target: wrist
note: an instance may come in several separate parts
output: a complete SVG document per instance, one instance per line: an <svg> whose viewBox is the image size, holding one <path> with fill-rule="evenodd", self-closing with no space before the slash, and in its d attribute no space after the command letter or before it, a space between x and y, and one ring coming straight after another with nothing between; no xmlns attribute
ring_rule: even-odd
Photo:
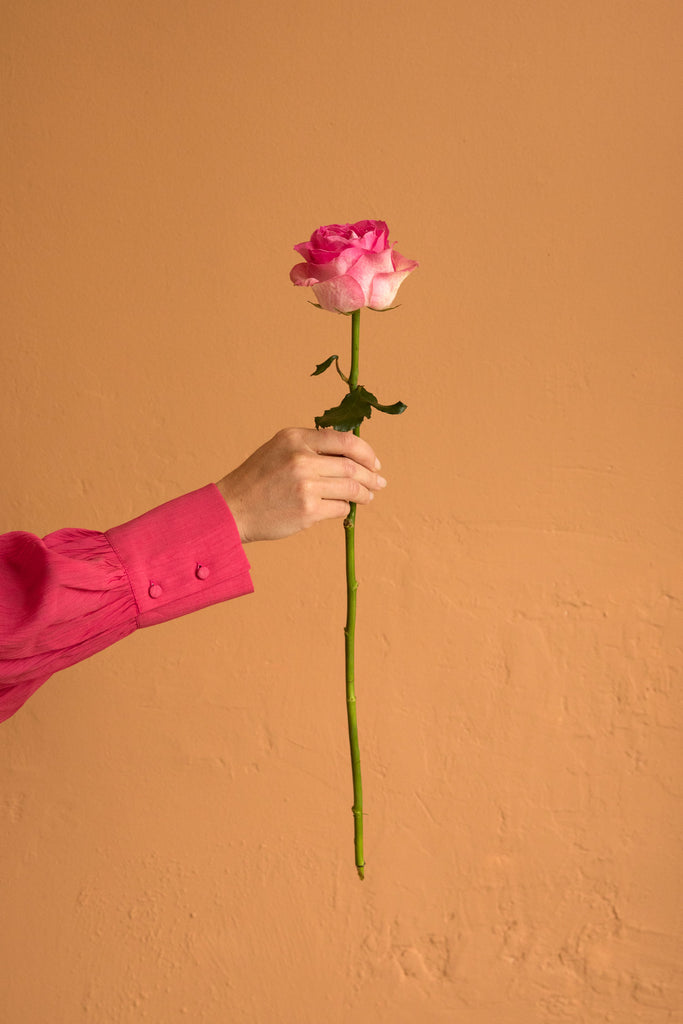
<svg viewBox="0 0 683 1024"><path fill-rule="evenodd" d="M216 486L229 509L238 531L241 543L244 544L249 542L249 538L246 535L244 527L244 516L240 506L240 503L229 485L229 475L216 482Z"/></svg>

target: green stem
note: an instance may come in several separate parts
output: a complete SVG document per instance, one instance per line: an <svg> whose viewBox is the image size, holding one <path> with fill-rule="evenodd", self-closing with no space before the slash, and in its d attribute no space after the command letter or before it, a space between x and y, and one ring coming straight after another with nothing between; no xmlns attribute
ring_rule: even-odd
<svg viewBox="0 0 683 1024"><path fill-rule="evenodd" d="M363 830L363 804L360 756L358 738L355 687L355 634L357 582L355 572L355 533L356 503L350 503L350 512L344 521L345 535L347 595L347 616L344 632L345 640L346 690L347 713L352 769L354 803L353 801L355 863L360 880L364 878ZM352 345L351 368L348 381L350 391L358 385L359 355L360 310L352 312ZM360 427L355 427L354 434L359 437Z"/></svg>

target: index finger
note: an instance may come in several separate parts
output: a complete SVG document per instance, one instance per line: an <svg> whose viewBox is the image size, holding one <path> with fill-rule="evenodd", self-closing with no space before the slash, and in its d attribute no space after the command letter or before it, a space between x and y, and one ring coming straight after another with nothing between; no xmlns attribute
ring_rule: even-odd
<svg viewBox="0 0 683 1024"><path fill-rule="evenodd" d="M363 439L348 431L337 431L332 428L325 428L320 430L312 431L315 436L312 446L319 454L343 456L352 460L370 470L377 470L382 467L371 446Z"/></svg>

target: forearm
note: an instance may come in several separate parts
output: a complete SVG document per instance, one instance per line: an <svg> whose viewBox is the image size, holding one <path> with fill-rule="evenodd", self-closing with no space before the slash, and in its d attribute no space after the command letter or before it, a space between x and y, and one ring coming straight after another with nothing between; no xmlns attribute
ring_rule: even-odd
<svg viewBox="0 0 683 1024"><path fill-rule="evenodd" d="M73 529L61 530L42 539L29 533L16 533L0 536L0 721L12 715L49 676L96 653L141 627L164 621L252 591L249 568L233 518L216 488L212 483L104 533Z"/></svg>

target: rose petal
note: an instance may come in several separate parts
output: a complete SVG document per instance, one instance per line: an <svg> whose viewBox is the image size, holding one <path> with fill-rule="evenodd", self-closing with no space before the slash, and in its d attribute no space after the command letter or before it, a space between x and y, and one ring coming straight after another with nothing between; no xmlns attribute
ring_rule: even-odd
<svg viewBox="0 0 683 1024"><path fill-rule="evenodd" d="M376 253L364 251L348 270L348 274L355 279L362 288L365 299L364 306L368 302L371 292L372 282L376 275L393 271L392 254L390 249L385 251Z"/></svg>
<svg viewBox="0 0 683 1024"><path fill-rule="evenodd" d="M301 263L294 266L290 272L290 279L295 285L302 286L309 286L315 284L317 279L310 276L309 270L310 266L308 263Z"/></svg>
<svg viewBox="0 0 683 1024"><path fill-rule="evenodd" d="M411 272L419 266L418 262L404 257L395 250L392 250L392 259L394 270L399 271Z"/></svg>
<svg viewBox="0 0 683 1024"><path fill-rule="evenodd" d="M348 246L333 259L333 260L323 265L313 264L309 264L309 268L319 281L323 281L344 275L350 272L357 262L363 256L364 251L354 246Z"/></svg>
<svg viewBox="0 0 683 1024"><path fill-rule="evenodd" d="M380 252L388 249L388 236L389 230L387 224L381 221L366 220L355 223L352 227L363 241L363 247L373 252Z"/></svg>
<svg viewBox="0 0 683 1024"><path fill-rule="evenodd" d="M331 261L350 244L356 240L357 235L350 224L342 225L335 224L320 227L313 232L309 241L301 243L293 247L308 261L317 264L325 264Z"/></svg>
<svg viewBox="0 0 683 1024"><path fill-rule="evenodd" d="M319 303L323 309L345 313L351 312L362 308L365 304L365 298L362 288L350 275L344 275L324 282L313 284L313 290Z"/></svg>
<svg viewBox="0 0 683 1024"><path fill-rule="evenodd" d="M382 310L387 308L391 305L402 282L418 265L417 261L407 260L398 253L394 252L393 257L394 271L390 273L384 273L376 275L373 280L368 304L372 309Z"/></svg>

